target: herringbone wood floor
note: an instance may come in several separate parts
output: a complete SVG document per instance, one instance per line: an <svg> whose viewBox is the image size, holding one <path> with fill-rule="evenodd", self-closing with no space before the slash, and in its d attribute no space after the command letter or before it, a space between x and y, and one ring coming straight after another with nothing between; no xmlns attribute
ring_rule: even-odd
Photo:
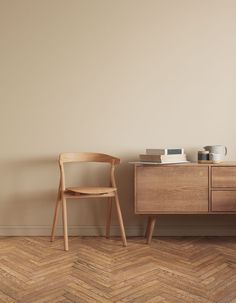
<svg viewBox="0 0 236 303"><path fill-rule="evenodd" d="M110 303L114 302L121 303L129 302L136 303L211 303L215 302L222 303L236 303L236 239L228 237L222 238L202 238L198 237L164 238L153 239L151 246L146 245L143 238L129 238L127 249L122 247L120 239L107 240L103 238L80 237L71 237L69 241L70 252L63 252L62 238L57 238L54 243L50 243L48 237L8 237L0 239L0 302L39 303L69 303L73 302L86 303L99 302Z"/></svg>

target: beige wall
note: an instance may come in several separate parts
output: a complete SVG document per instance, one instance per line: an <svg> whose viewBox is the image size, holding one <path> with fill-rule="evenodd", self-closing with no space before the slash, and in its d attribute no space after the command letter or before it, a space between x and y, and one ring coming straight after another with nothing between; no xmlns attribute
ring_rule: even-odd
<svg viewBox="0 0 236 303"><path fill-rule="evenodd" d="M129 234L137 234L137 227L146 221L133 215L132 178L132 167L127 162L134 159L148 147L183 146L191 159L196 159L196 150L207 144L225 144L229 151L228 160L236 160L235 114L236 110L236 0L161 0L73 0L0 0L0 136L1 140L0 157L0 234L48 234L51 221L58 180L57 155L63 151L89 151L109 153L121 157L123 163L117 171L117 175L125 222ZM235 232L233 216L207 217L203 216L167 217L160 218L160 233L165 234L181 233L213 233L222 230L229 234ZM105 207L99 203L71 202L69 216L71 232L78 233L77 225L81 225L80 233L93 234L103 224Z"/></svg>

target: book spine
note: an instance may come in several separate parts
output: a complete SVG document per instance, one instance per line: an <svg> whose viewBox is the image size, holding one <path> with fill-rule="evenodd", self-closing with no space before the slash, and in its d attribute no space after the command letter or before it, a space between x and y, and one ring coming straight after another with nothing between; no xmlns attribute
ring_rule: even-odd
<svg viewBox="0 0 236 303"><path fill-rule="evenodd" d="M154 161L161 162L161 155L154 155L140 154L139 157L141 161Z"/></svg>
<svg viewBox="0 0 236 303"><path fill-rule="evenodd" d="M165 155L167 151L166 149L146 149L146 154L151 155Z"/></svg>
<svg viewBox="0 0 236 303"><path fill-rule="evenodd" d="M146 149L146 154L151 155L179 155L184 154L184 149L178 148L173 149L171 148L168 148L164 149Z"/></svg>
<svg viewBox="0 0 236 303"><path fill-rule="evenodd" d="M179 155L165 155L161 156L161 161L164 162L179 161L186 161L187 159L185 154L181 155L183 154Z"/></svg>
<svg viewBox="0 0 236 303"><path fill-rule="evenodd" d="M184 154L179 155L181 154L173 155L153 155L145 154L141 154L140 153L139 158L141 161L160 162L171 162L176 161L174 162L182 161L186 161L186 155Z"/></svg>

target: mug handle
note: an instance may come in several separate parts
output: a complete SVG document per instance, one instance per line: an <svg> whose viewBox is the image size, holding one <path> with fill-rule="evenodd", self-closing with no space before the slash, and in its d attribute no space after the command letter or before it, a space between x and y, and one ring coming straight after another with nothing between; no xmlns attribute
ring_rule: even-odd
<svg viewBox="0 0 236 303"><path fill-rule="evenodd" d="M225 155L227 155L227 147L225 145Z"/></svg>

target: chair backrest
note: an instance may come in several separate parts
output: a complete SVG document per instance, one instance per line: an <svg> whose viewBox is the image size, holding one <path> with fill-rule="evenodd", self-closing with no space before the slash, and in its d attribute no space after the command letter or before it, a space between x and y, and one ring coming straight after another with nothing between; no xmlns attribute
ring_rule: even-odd
<svg viewBox="0 0 236 303"><path fill-rule="evenodd" d="M59 185L61 190L65 190L65 180L64 163L75 162L92 162L109 163L111 164L110 177L111 186L116 187L115 177L114 174L115 166L120 163L120 159L106 154L96 153L63 153L59 155L60 173L61 173L60 180L60 185Z"/></svg>
<svg viewBox="0 0 236 303"><path fill-rule="evenodd" d="M60 154L59 159L60 164L71 162L98 162L111 163L112 165L116 165L120 163L120 159L106 154L98 153L92 153L86 152L84 153L64 153Z"/></svg>

